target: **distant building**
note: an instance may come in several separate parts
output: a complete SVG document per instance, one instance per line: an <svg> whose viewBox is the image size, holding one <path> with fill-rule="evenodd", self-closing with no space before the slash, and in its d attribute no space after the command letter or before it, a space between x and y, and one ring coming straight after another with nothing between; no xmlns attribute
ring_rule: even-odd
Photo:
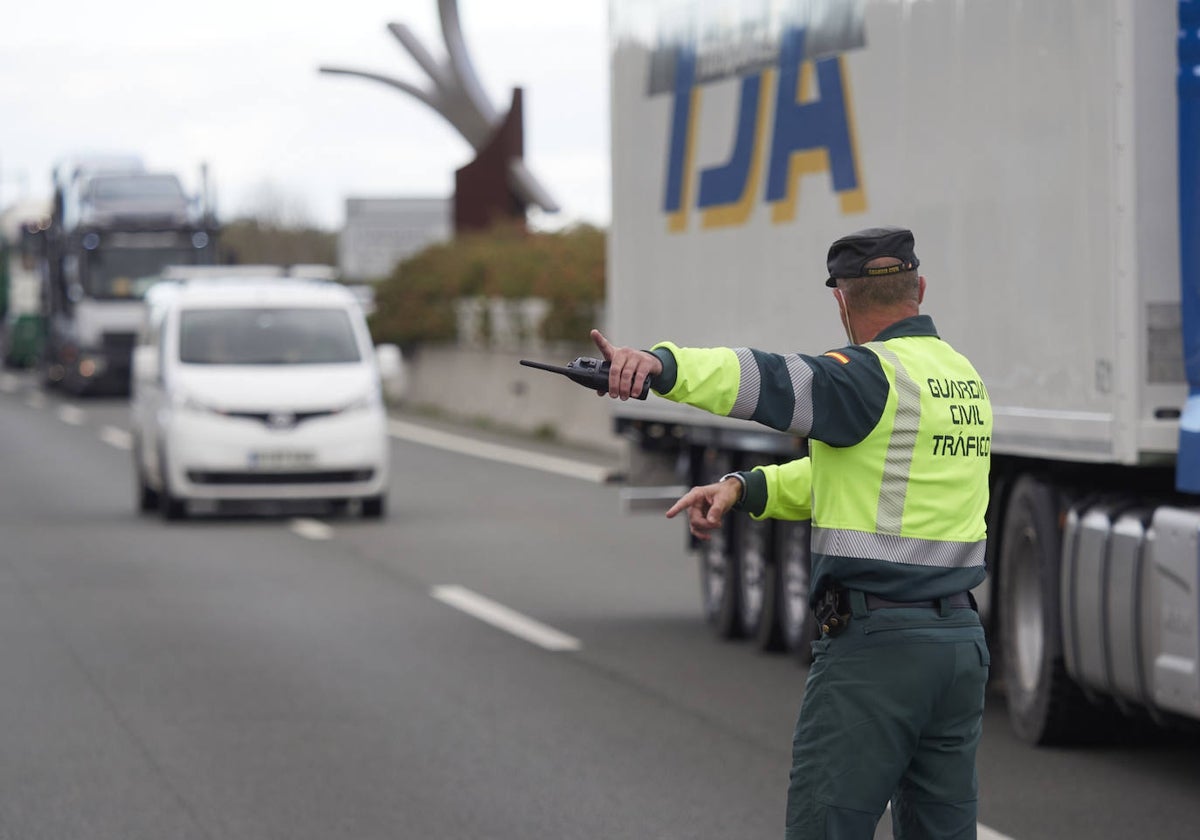
<svg viewBox="0 0 1200 840"><path fill-rule="evenodd" d="M346 279L361 281L378 280L390 274L397 263L430 245L446 241L452 237L453 200L449 198L415 198L347 198L345 224L339 236L338 249L339 270Z"/></svg>

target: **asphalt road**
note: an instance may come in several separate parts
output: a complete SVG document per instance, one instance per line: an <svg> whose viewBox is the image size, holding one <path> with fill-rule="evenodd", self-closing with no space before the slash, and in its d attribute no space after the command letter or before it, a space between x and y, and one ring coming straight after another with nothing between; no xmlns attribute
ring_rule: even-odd
<svg viewBox="0 0 1200 840"><path fill-rule="evenodd" d="M412 426L397 425L389 517L381 522L326 517L319 509L198 517L173 524L135 514L125 403L41 395L27 376L0 376L0 839L277 838L769 838L781 836L791 733L806 673L796 662L715 640L699 620L697 571L684 554L683 527L651 515L623 516L614 487L594 481L596 459L562 451L533 469L507 450L447 451L451 438L414 442ZM1200 831L1200 740L1176 732L1084 750L1033 750L1010 736L1000 696L992 696L980 758L982 836L993 838L1192 838ZM499 627L471 614L482 603Z"/></svg>

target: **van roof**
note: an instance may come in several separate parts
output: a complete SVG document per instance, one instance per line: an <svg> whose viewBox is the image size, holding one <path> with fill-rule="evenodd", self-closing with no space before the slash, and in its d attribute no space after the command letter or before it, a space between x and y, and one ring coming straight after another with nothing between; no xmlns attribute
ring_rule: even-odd
<svg viewBox="0 0 1200 840"><path fill-rule="evenodd" d="M324 281L231 273L228 277L217 274L182 281L164 280L151 287L146 296L146 302L151 306L166 305L170 302L182 307L209 306L343 306L348 305L359 306L358 300L350 291L340 284Z"/></svg>

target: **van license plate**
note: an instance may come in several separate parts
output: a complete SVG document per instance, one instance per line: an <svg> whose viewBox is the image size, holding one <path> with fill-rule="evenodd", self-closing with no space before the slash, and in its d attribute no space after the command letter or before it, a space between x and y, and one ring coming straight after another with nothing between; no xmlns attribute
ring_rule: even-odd
<svg viewBox="0 0 1200 840"><path fill-rule="evenodd" d="M253 470L292 470L310 467L316 463L315 452L300 450L270 450L266 451L252 451L248 457L248 467Z"/></svg>

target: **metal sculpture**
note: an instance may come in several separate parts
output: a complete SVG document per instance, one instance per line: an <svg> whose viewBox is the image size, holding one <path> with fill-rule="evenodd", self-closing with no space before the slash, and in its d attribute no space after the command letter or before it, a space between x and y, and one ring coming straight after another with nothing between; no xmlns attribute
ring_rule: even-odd
<svg viewBox="0 0 1200 840"><path fill-rule="evenodd" d="M525 209L532 204L547 212L558 212L559 206L523 161L522 90L515 87L509 111L501 115L490 102L479 81L469 57L462 31L456 0L437 0L446 58L439 63L405 24L389 23L388 29L429 77L430 84L423 87L383 74L332 66L321 66L318 72L362 77L383 83L407 93L427 105L447 120L476 152L476 160L456 172L455 215L456 229L486 227L499 215L524 217Z"/></svg>

